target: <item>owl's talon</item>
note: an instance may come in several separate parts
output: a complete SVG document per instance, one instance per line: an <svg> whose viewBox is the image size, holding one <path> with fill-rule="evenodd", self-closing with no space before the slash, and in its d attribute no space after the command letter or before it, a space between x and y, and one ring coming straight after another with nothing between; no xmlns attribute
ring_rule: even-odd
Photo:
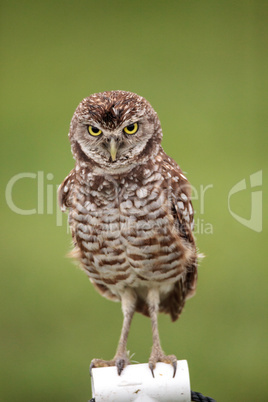
<svg viewBox="0 0 268 402"><path fill-rule="evenodd" d="M161 362L172 365L173 369L173 378L175 377L177 369L177 359L175 355L167 355L155 353L152 353L149 360L149 367L152 373L152 376L155 377L154 374L154 370L157 362Z"/></svg>
<svg viewBox="0 0 268 402"><path fill-rule="evenodd" d="M155 365L154 364L149 362L149 367L151 371L153 378L155 378L154 373Z"/></svg>
<svg viewBox="0 0 268 402"><path fill-rule="evenodd" d="M177 369L177 360L172 362L173 370L174 370L173 373L173 379L175 377Z"/></svg>
<svg viewBox="0 0 268 402"><path fill-rule="evenodd" d="M122 358L123 359L120 359L116 360L115 364L117 368L118 375L120 376L123 370L127 364L127 361L126 360Z"/></svg>
<svg viewBox="0 0 268 402"><path fill-rule="evenodd" d="M90 365L90 374L92 377L92 370L93 368L106 367L116 366L118 374L120 376L124 368L128 365L129 361L128 357L123 355L123 357L115 357L115 358L111 360L93 359Z"/></svg>

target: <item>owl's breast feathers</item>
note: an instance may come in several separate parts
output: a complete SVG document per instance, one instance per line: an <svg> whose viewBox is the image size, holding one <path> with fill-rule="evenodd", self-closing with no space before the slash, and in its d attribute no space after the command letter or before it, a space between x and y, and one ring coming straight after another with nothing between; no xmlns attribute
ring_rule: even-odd
<svg viewBox="0 0 268 402"><path fill-rule="evenodd" d="M106 175L100 176L78 165L63 182L59 189L59 202L63 211L69 208L69 219L75 248L73 254L79 261L98 291L106 297L116 300L120 298L120 292L126 285L137 289L138 298L137 311L148 316L148 308L144 302L146 289L153 284L160 287L161 300L160 311L170 313L172 320L177 319L187 298L194 294L197 280L197 258L193 232L193 210L190 198L190 185L177 164L162 151L155 158L143 165L139 165L125 176Z"/></svg>

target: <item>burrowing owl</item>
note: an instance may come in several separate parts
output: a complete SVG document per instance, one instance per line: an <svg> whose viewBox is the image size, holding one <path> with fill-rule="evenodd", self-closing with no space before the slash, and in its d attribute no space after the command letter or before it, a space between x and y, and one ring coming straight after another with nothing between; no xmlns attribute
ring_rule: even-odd
<svg viewBox="0 0 268 402"><path fill-rule="evenodd" d="M152 325L153 345L148 365L153 373L157 361L173 364L175 376L177 358L173 355L166 356L161 347L158 331L157 316L158 312L168 313L174 322L179 316L187 299L194 294L197 280L197 255L193 232L193 210L190 198L190 186L177 163L166 155L161 146L162 130L157 114L149 103L144 98L133 93L122 91L111 91L91 95L78 105L71 122L69 136L73 155L76 161L75 167L59 187L59 202L63 211L69 209L69 221L74 245L73 256L79 260L81 266L99 293L109 299L121 302L124 317L121 335L115 357L110 361L94 358L90 367L110 366L116 365L119 375L129 361L126 344L132 318L136 311L150 317Z"/></svg>

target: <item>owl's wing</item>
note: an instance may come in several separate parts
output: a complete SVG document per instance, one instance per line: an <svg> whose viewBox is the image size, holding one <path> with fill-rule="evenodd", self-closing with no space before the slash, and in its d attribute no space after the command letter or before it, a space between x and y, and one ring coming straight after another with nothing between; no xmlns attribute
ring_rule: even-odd
<svg viewBox="0 0 268 402"><path fill-rule="evenodd" d="M171 191L171 208L175 226L179 234L184 240L185 242L194 243L193 228L194 230L194 213L192 204L191 199L191 190L190 185L186 178L182 173L178 166L177 172L174 168L174 173L177 175L172 178Z"/></svg>
<svg viewBox="0 0 268 402"><path fill-rule="evenodd" d="M70 173L64 180L58 189L58 202L61 209L64 212L69 208L72 206L72 190L75 180L75 170L73 169Z"/></svg>
<svg viewBox="0 0 268 402"><path fill-rule="evenodd" d="M185 274L179 281L174 284L174 288L167 299L163 301L162 305L159 307L162 311L170 314L173 321L175 321L179 316L185 303L186 299L194 295L196 287L197 277L197 254L193 232L194 226L194 214L191 199L191 188L189 183L177 164L169 158L169 160L164 161L164 165L166 165L170 184L169 187L170 194L169 195L171 211L176 232L178 233L181 239L182 243L189 252L185 268Z"/></svg>

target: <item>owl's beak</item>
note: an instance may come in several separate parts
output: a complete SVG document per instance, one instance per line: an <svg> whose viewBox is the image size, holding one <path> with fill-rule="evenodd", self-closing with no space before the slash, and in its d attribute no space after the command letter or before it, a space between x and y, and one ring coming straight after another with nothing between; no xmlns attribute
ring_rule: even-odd
<svg viewBox="0 0 268 402"><path fill-rule="evenodd" d="M110 152L111 158L113 162L116 160L116 157L118 149L118 145L113 137L112 139L111 137L110 144Z"/></svg>

